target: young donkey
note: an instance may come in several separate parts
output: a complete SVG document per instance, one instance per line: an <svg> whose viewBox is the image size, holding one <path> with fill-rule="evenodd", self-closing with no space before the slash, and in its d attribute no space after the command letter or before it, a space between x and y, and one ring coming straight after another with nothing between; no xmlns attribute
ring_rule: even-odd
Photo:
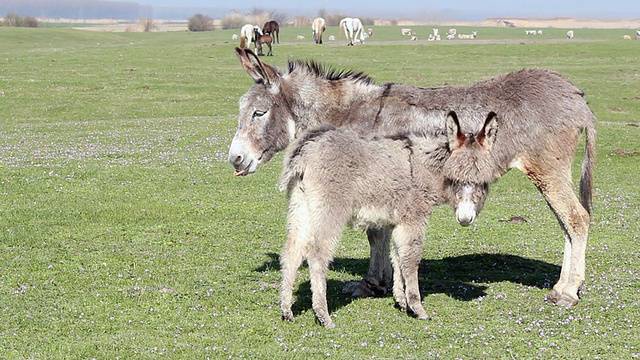
<svg viewBox="0 0 640 360"><path fill-rule="evenodd" d="M293 321L292 294L296 273L303 260L307 259L310 271L313 310L321 324L327 327L334 327L328 311L326 296L326 276L334 248L345 226L350 223L354 227L366 228L385 226L391 228L393 277L393 297L403 312L408 308L420 319L427 319L428 315L422 306L418 283L418 271L428 218L435 206L453 197L464 197L465 208L476 213L482 208L488 191L488 184L475 180L464 183L446 181L442 174L468 164L450 164L451 155L458 153L456 158L466 163L471 158L481 158L489 152L496 135L497 128L495 112L490 113L481 131L477 135L461 133L456 113L450 112L447 118L448 137L442 135L416 134L367 137L358 134L351 129L324 125L307 131L291 145L286 154L279 186L282 191L287 190L289 203L288 214L288 238L281 255L282 282L281 289L281 307L283 320Z"/></svg>

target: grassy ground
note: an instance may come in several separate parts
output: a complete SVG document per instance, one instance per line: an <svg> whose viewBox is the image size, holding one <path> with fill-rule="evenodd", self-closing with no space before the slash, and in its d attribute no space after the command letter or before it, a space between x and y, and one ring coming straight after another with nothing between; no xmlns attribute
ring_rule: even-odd
<svg viewBox="0 0 640 360"><path fill-rule="evenodd" d="M540 195L522 174L512 171L496 183L476 227L460 228L447 207L439 208L432 218L421 266L421 286L425 307L434 319L423 323L394 309L392 298L352 299L339 293L343 285L366 274L369 248L362 232L346 231L329 274L329 303L337 328L327 332L316 323L310 307L309 281L303 268L294 311L298 313L296 324L281 323L278 307L278 254L284 241L285 199L275 188L281 160L279 156L254 175L237 180L225 158L236 124L237 100L252 84L233 53L232 30L203 33L106 33L59 29L0 29L0 325L0 358L14 359L163 358L468 358L640 358L640 269L638 265L640 198L638 194L640 101L637 41L623 41L618 30L580 30L589 41L566 41L563 29L544 31L549 41L526 43L522 29L479 29L480 36L514 41L496 44L463 41L415 44L399 36L399 28L379 28L366 46L312 45L306 30L283 28L283 42L266 61L282 67L291 58L315 59L341 68L367 72L378 82L396 81L428 86L469 83L524 67L539 66L559 71L584 90L598 120L598 160L593 221L587 255L587 278L578 307L568 310L548 305L542 300L558 276L562 253L562 232ZM521 215L530 222L516 225L497 220ZM308 38L297 42L297 31Z"/></svg>

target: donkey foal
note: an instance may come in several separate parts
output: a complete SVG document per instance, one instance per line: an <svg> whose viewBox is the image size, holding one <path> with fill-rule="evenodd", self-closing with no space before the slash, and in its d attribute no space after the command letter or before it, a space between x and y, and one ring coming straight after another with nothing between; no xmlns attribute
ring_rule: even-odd
<svg viewBox="0 0 640 360"><path fill-rule="evenodd" d="M296 273L305 257L309 265L313 309L321 324L328 328L335 327L329 315L326 297L326 276L335 246L345 226L349 224L357 228L372 228L387 227L391 228L393 277L393 297L403 312L409 308L419 320L429 318L422 305L418 284L418 270L422 255L422 245L429 216L434 208L455 195L470 203L466 208L475 216L482 207L488 191L487 183L465 183L446 181L442 174L450 155L451 142L458 142L460 138L480 136L472 134L464 135L459 131L457 118L452 111L447 118L449 136L421 134L365 137L347 128L338 129L328 125L309 130L292 144L286 154L279 186L282 192L286 189L289 202L287 223L288 237L281 255L282 282L281 287L281 307L283 320L293 321L292 304L293 289ZM484 126L479 143L490 144L497 131L486 132ZM487 123L495 124L495 113L490 113Z"/></svg>

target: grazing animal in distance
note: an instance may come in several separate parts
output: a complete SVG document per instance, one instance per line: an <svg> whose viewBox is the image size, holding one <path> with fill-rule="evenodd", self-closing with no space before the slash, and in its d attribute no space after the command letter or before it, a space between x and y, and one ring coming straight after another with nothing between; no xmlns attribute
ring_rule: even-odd
<svg viewBox="0 0 640 360"><path fill-rule="evenodd" d="M361 20L358 18L345 18L340 21L339 26L339 34L343 31L347 41L347 46L353 46L357 40L363 44L366 37Z"/></svg>
<svg viewBox="0 0 640 360"><path fill-rule="evenodd" d="M360 72L334 70L313 62L290 60L285 71L263 62L249 50L236 48L236 53L243 68L255 82L240 99L237 131L229 147L228 159L238 177L251 174L300 135L305 129L329 123L339 126L348 126L362 133L392 134L404 131L445 132L444 115L450 109L460 115L463 129L480 129L484 120L477 118L477 113L494 111L500 115L500 129L489 158L473 163L468 169L449 174L448 178L460 181L473 180L479 170L491 173L492 183L513 168L523 172L538 189L557 218L564 235L564 255L559 279L547 297L548 301L568 308L579 302L578 292L585 279L585 254L589 231L595 160L595 116L589 108L581 90L557 72L538 68L522 70L497 76L474 84L433 88L420 87L399 83L376 84L369 76ZM364 280L344 290L358 296L384 294L391 279L391 265L389 261L389 230L383 227L366 231L372 248L369 271ZM572 164L583 133L586 139L579 186L580 198L574 193L572 185ZM458 216L458 208L452 203L457 220L462 224L468 220Z"/></svg>
<svg viewBox="0 0 640 360"><path fill-rule="evenodd" d="M319 17L315 19L314 19L312 23L312 32L315 44L322 44L322 38L323 34L326 29L326 23L324 18Z"/></svg>
<svg viewBox="0 0 640 360"><path fill-rule="evenodd" d="M264 56L263 49L263 44L267 45L269 49L267 56L273 56L272 49L273 36L265 34L264 35L260 35L258 31L254 30L255 34L254 35L256 39L257 55L260 56Z"/></svg>
<svg viewBox="0 0 640 360"><path fill-rule="evenodd" d="M279 26L278 22L274 20L270 20L265 23L262 29L262 34L269 35L271 35L275 43L279 44Z"/></svg>
<svg viewBox="0 0 640 360"><path fill-rule="evenodd" d="M477 31L474 31L470 34L458 34L458 38L461 39L473 39L477 38Z"/></svg>
<svg viewBox="0 0 640 360"><path fill-rule="evenodd" d="M574 31L573 30L569 30L569 32L568 30L566 34L567 38L568 39L573 39L574 35Z"/></svg>
<svg viewBox="0 0 640 360"><path fill-rule="evenodd" d="M282 192L286 190L289 204L287 222L288 236L280 258L282 272L281 289L281 308L283 320L293 321L292 300L296 274L303 260L307 260L309 266L313 309L322 326L330 328L335 326L329 314L326 297L326 277L335 247L345 227L350 224L355 228L390 227L393 248L391 254L393 269L393 297L402 311L411 310L418 319L429 319L422 305L418 282L418 270L422 255L422 245L429 216L437 205L447 202L449 198L462 198L471 213L477 214L483 206L488 190L488 183L446 182L442 174L450 158L450 151L462 151L467 155L489 150L497 132L495 113L490 113L484 126L478 134L467 134L460 130L456 112L447 114L447 134L400 134L393 136L364 136L346 127L338 128L327 124L304 132L289 148L286 154L279 187ZM455 157L467 163L466 157Z"/></svg>
<svg viewBox="0 0 640 360"><path fill-rule="evenodd" d="M250 24L246 24L241 28L241 32L240 36L241 40L240 44L240 48L248 48L253 42L254 46L254 51L257 49L257 45L255 43L257 39L256 34L262 35L262 31L260 30L259 26Z"/></svg>

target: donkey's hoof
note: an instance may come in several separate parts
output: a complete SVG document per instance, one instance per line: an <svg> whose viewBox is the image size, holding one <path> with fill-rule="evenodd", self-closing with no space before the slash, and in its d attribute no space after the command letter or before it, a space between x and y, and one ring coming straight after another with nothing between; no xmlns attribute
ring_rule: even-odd
<svg viewBox="0 0 640 360"><path fill-rule="evenodd" d="M431 320L431 317L425 313L425 314L417 316L417 319L422 320Z"/></svg>
<svg viewBox="0 0 640 360"><path fill-rule="evenodd" d="M374 284L364 279L358 281L353 281L346 284L342 289L342 293L349 295L353 297L369 297L382 296L386 295L387 291L385 287Z"/></svg>
<svg viewBox="0 0 640 360"><path fill-rule="evenodd" d="M323 326L328 329L332 329L335 328L335 323L334 323L330 320L326 322L323 322L322 324Z"/></svg>
<svg viewBox="0 0 640 360"><path fill-rule="evenodd" d="M545 301L551 303L556 304L560 298L561 294L555 290L553 290L546 296Z"/></svg>
<svg viewBox="0 0 640 360"><path fill-rule="evenodd" d="M288 311L283 311L282 316L282 320L288 322L294 322L295 320L294 316L293 316L292 312Z"/></svg>
<svg viewBox="0 0 640 360"><path fill-rule="evenodd" d="M563 293L560 297L555 303L555 305L567 308L570 308L578 304L579 300L578 296L574 296L569 294Z"/></svg>

